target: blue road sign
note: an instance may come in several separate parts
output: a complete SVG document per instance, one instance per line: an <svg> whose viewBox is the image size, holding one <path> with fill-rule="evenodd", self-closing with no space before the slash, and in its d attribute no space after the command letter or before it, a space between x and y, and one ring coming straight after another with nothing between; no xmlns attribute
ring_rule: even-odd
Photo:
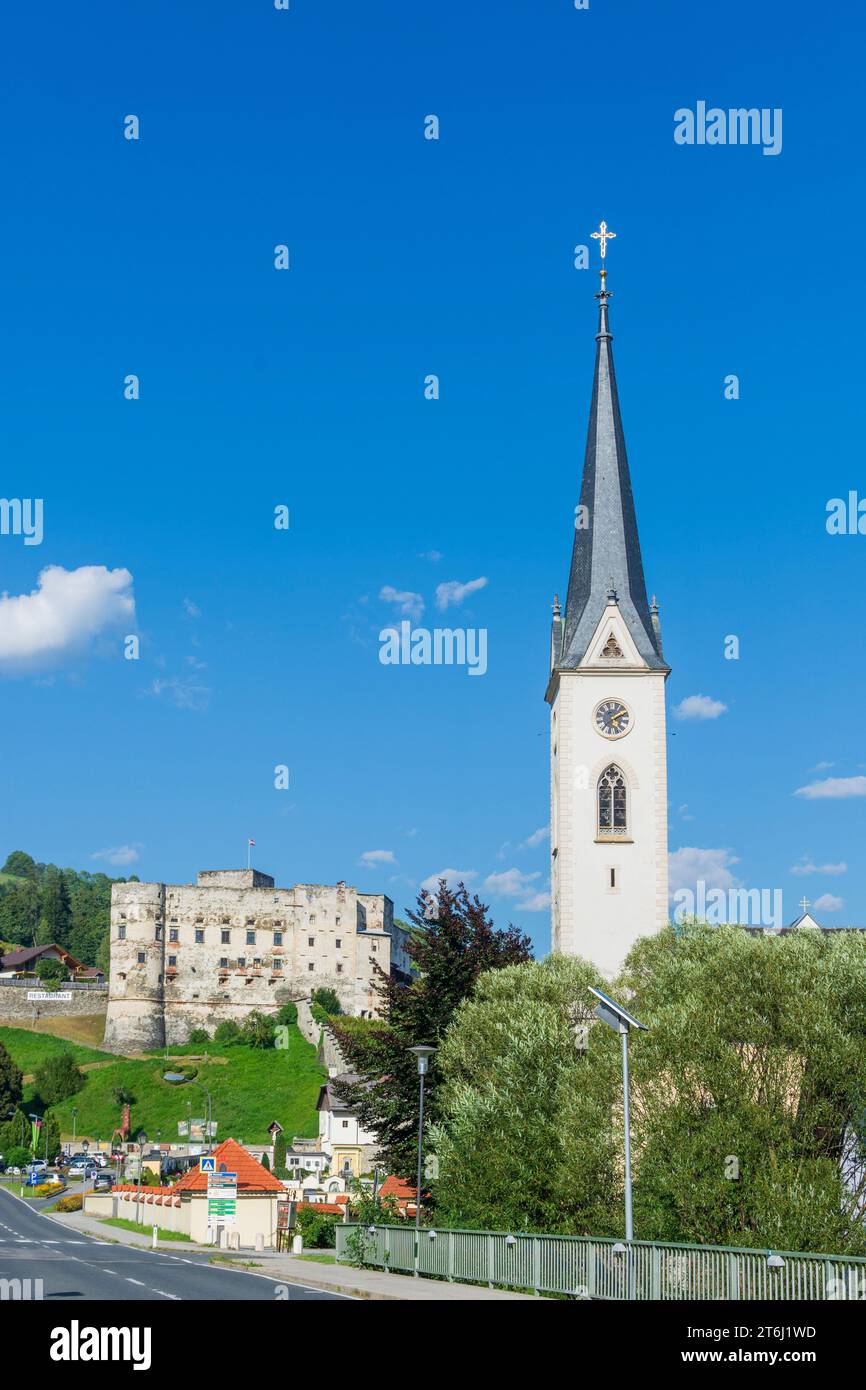
<svg viewBox="0 0 866 1390"><path fill-rule="evenodd" d="M216 1173L216 1158L212 1156L200 1157L200 1171L208 1173Z"/></svg>

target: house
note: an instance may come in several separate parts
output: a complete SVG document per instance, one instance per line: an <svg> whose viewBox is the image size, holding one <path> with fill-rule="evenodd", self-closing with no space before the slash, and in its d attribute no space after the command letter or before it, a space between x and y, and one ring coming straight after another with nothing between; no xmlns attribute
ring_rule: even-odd
<svg viewBox="0 0 866 1390"><path fill-rule="evenodd" d="M102 972L92 967L87 967L64 948L55 943L49 943L8 952L0 957L0 976L10 978L21 978L32 977L35 973L38 962L45 960L58 960L64 965L72 978L100 983L105 979Z"/></svg>
<svg viewBox="0 0 866 1390"><path fill-rule="evenodd" d="M376 1136L363 1128L354 1108L342 1097L340 1086L357 1082L360 1078L348 1072L333 1078L321 1087L317 1105L319 1116L319 1149L328 1157L331 1173L357 1177L370 1169L375 1160L378 1147Z"/></svg>
<svg viewBox="0 0 866 1390"><path fill-rule="evenodd" d="M387 1176L378 1191L378 1198L383 1199L389 1198L396 1202L402 1216L414 1218L416 1210L416 1187L403 1179L393 1176Z"/></svg>
<svg viewBox="0 0 866 1390"><path fill-rule="evenodd" d="M136 1184L119 1186L110 1193L87 1193L84 1202L85 1213L93 1215L123 1217L183 1233L196 1243L205 1244L219 1238L221 1229L226 1229L241 1247L255 1247L260 1238L263 1248L274 1248L278 1223L278 1205L287 1198L283 1184L234 1139L226 1139L213 1150L217 1171L236 1174L236 1208L233 1215L219 1216L209 1215L208 1175L198 1167L192 1168L171 1187L138 1189Z"/></svg>

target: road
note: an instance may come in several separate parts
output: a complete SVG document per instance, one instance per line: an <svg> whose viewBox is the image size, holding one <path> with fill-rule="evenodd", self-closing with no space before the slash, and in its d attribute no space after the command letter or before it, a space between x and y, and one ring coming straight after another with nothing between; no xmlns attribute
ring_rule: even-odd
<svg viewBox="0 0 866 1390"><path fill-rule="evenodd" d="M252 1301L345 1300L345 1296L295 1284L286 1285L266 1276L210 1265L208 1255L169 1253L104 1242L51 1220L0 1186L0 1280L42 1280L43 1300L158 1302L193 1300L222 1301Z"/></svg>

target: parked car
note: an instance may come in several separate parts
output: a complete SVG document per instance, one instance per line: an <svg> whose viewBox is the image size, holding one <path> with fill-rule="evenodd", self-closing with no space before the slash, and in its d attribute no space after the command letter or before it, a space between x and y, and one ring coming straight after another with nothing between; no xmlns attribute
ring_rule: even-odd
<svg viewBox="0 0 866 1390"><path fill-rule="evenodd" d="M93 1189L95 1192L106 1191L111 1191L114 1185L115 1181L114 1175L109 1172L102 1171L94 1178Z"/></svg>
<svg viewBox="0 0 866 1390"><path fill-rule="evenodd" d="M37 1171L41 1172L47 1170L48 1166L47 1160L43 1159L34 1159L27 1165L28 1171Z"/></svg>

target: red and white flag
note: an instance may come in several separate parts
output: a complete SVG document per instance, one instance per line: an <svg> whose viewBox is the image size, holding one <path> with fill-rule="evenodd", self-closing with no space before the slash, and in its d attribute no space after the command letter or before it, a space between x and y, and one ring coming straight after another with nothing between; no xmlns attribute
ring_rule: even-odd
<svg viewBox="0 0 866 1390"><path fill-rule="evenodd" d="M248 845L250 846L254 846L255 844L255 840L253 839L248 839Z"/></svg>

